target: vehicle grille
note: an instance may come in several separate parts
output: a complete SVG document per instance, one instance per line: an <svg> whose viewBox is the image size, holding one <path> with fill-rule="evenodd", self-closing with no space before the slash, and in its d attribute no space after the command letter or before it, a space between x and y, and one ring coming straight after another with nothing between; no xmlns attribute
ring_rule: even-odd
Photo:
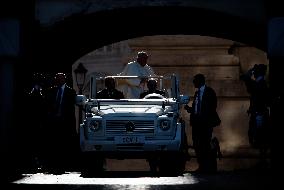
<svg viewBox="0 0 284 190"><path fill-rule="evenodd" d="M135 126L135 128L132 133L131 131L130 133L126 131L126 124L130 121L128 120L110 120L106 121L106 135L131 135L136 135L143 134L147 136L151 136L154 135L154 120L131 120L131 122L133 122Z"/></svg>

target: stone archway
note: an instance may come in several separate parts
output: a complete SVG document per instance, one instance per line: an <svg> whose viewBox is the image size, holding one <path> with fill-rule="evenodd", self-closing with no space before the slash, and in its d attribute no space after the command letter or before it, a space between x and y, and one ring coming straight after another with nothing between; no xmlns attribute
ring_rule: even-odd
<svg viewBox="0 0 284 190"><path fill-rule="evenodd" d="M98 48L128 39L133 39L140 37L145 38L158 35L170 35L185 36L190 35L216 37L222 39L229 39L233 42L228 42L215 49L215 53L224 52L217 56L223 56L221 60L226 62L216 62L216 55L210 57L191 57L187 55L188 51L180 49L179 54L182 58L177 58L175 64L179 65L178 72L183 72L183 66L196 68L200 65L199 72L207 72L212 86L217 85L216 78L227 84L221 88L217 88L219 96L224 98L225 102L221 103L219 107L220 111L229 109L238 110L237 112L226 112L224 118L231 118L224 122L224 127L232 123L236 123L240 118L235 116L246 112L247 100L241 99L247 95L241 94L237 95L241 97L232 97L227 87L233 88L236 92L242 84L237 79L241 67L239 63L238 57L234 55L245 49L246 47L253 46L261 50L266 50L266 26L258 23L252 22L244 18L236 17L224 13L203 9L179 7L162 7L121 9L83 15L73 15L47 28L41 28L38 34L34 50L35 50L34 64L37 69L56 71L57 70L72 73L71 65L76 62L79 58ZM166 55L165 50L163 55L158 51L157 47L141 45L141 41L137 40L132 47L133 53L140 48L145 49L157 57L162 57ZM161 65L154 57L153 62L153 66L164 72L168 71L169 67L174 68L173 64L164 59L164 65ZM243 132L236 138L230 137L235 131L231 130L228 136L224 136L224 141L231 140L243 145L246 137L242 136ZM232 73L233 79L238 81L236 85L223 74L227 72ZM195 59L199 64L184 63L188 60ZM235 98L233 106L226 101L227 96L231 100ZM211 73L204 70L206 66L212 67ZM192 80L184 75L182 81ZM245 116L242 114L243 123L239 125L246 124ZM183 91L194 91L188 87ZM241 42L234 45L233 41ZM244 93L243 88L241 88L240 93ZM228 145L230 150L233 143ZM190 86L184 82L183 86ZM125 57L126 60L133 55L129 54L130 57ZM175 42L181 43L182 39ZM205 50L199 49L200 53ZM242 47L242 43L247 45ZM191 73L192 74L198 70L198 69ZM120 26L116 26L119 22Z"/></svg>
<svg viewBox="0 0 284 190"><path fill-rule="evenodd" d="M228 39L251 45L263 50L266 50L266 25L250 21L247 19L215 11L197 8L183 7L140 7L136 8L117 9L109 11L105 11L83 15L76 15L70 16L55 24L46 28L38 28L38 32L35 36L34 53L33 63L36 69L54 70L55 69L64 70L75 62L80 57L93 50L101 47L105 45L137 37L157 35L197 35L217 37Z"/></svg>

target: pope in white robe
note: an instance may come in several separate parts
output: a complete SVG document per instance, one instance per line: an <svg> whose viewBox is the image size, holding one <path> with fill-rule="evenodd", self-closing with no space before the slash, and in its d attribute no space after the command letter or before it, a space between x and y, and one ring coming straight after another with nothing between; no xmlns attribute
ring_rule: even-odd
<svg viewBox="0 0 284 190"><path fill-rule="evenodd" d="M129 62L125 67L123 71L118 75L123 76L139 76L140 78L129 79L125 79L122 83L118 85L118 89L121 90L126 98L139 98L141 93L144 92L145 88L146 88L147 78L151 76L155 76L155 74L153 70L147 63L148 56L145 51L144 53L143 51L138 53L136 61Z"/></svg>

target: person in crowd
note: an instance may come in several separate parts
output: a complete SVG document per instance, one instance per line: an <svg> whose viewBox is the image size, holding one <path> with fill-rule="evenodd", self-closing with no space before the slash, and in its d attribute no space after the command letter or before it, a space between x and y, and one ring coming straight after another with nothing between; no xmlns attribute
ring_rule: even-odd
<svg viewBox="0 0 284 190"><path fill-rule="evenodd" d="M221 121L218 114L216 110L217 106L217 97L214 89L206 85L205 80L205 76L202 74L195 74L193 81L194 87L197 89L195 93L193 102L191 107L187 105L184 107L190 115L190 124L192 127L192 137L193 145L199 166L196 172L202 172L209 173L217 171L217 159L212 152L212 136L214 127L220 125Z"/></svg>
<svg viewBox="0 0 284 190"><path fill-rule="evenodd" d="M97 99L124 99L124 96L122 92L116 89L116 85L115 80L113 77L108 77L106 78L105 79L105 88L97 93L96 96Z"/></svg>
<svg viewBox="0 0 284 190"><path fill-rule="evenodd" d="M137 53L137 55L136 60L128 63L123 70L119 75L122 76L137 76L141 78L130 79L126 79L118 86L119 90L121 90L126 97L127 98L139 98L141 93L143 92L146 87L146 84L148 77L152 76L156 76L153 70L147 63L148 58L148 54L144 51L141 51Z"/></svg>
<svg viewBox="0 0 284 190"><path fill-rule="evenodd" d="M49 168L55 172L61 173L70 168L73 167L77 161L76 158L79 148L79 143L78 134L76 129L75 108L76 94L75 90L70 87L66 84L67 81L66 74L62 73L57 73L54 78L55 85L48 90L46 95L47 113L47 120L45 128L46 130L46 140L45 138L46 145Z"/></svg>
<svg viewBox="0 0 284 190"><path fill-rule="evenodd" d="M140 94L140 98L144 98L146 95L151 94L153 93L163 95L161 96L165 97L165 92L161 90L158 90L157 87L157 81L155 79L151 78L147 81L147 84L148 90L143 92L143 93Z"/></svg>
<svg viewBox="0 0 284 190"><path fill-rule="evenodd" d="M28 157L28 164L32 170L36 171L37 169L41 168L43 160L42 154L42 140L41 136L43 128L44 121L46 113L44 98L45 76L41 73L36 72L32 74L31 89L28 93L24 94L27 95L25 102L26 111L22 113L28 120L29 127L22 128L21 135L24 140L23 142L27 143L25 147Z"/></svg>
<svg viewBox="0 0 284 190"><path fill-rule="evenodd" d="M260 157L260 164L266 164L265 158L267 154L268 148L269 150L270 136L269 126L270 120L270 108L271 100L268 86L265 78L267 67L265 64L256 64L245 73L240 76L240 79L246 84L247 91L250 95L250 103L249 108L247 112L250 117L249 121L248 136L249 142L252 147L259 149Z"/></svg>

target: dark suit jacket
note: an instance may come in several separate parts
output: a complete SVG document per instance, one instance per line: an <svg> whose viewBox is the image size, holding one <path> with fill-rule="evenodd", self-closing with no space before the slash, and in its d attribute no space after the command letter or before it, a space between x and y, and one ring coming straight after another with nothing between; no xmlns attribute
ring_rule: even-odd
<svg viewBox="0 0 284 190"><path fill-rule="evenodd" d="M75 111L75 107L76 93L73 89L66 85L64 90L62 98L61 107L62 117L64 118L69 117L74 115ZM49 109L48 110L50 115L51 115L55 114L56 100L58 89L57 87L52 87L49 91L48 95L47 96L47 101Z"/></svg>
<svg viewBox="0 0 284 190"><path fill-rule="evenodd" d="M105 89L102 90L97 93L96 96L97 99L124 99L124 96L122 92L116 89L109 90L105 88Z"/></svg>
<svg viewBox="0 0 284 190"><path fill-rule="evenodd" d="M201 108L200 114L196 114L195 115L194 110L190 117L190 122L192 126L196 125L200 125L206 127L214 127L220 124L221 121L216 111L217 105L217 99L215 91L210 87L206 86L205 87L204 92L202 97ZM193 109L195 106L195 101L194 101L192 107ZM194 96L194 100L196 98L197 94L197 91Z"/></svg>
<svg viewBox="0 0 284 190"><path fill-rule="evenodd" d="M251 114L260 113L264 113L268 112L268 107L271 105L269 91L266 81L263 79L257 82L255 81L250 78L245 80L245 85L246 83L247 90L250 95L250 106L249 111Z"/></svg>
<svg viewBox="0 0 284 190"><path fill-rule="evenodd" d="M66 85L63 94L61 104L61 115L59 116L55 115L57 114L56 109L56 98L58 90L58 88L56 87L49 88L46 98L48 114L47 116L48 122L54 123L50 127L56 126L55 125L59 126L56 128L59 130L65 130L65 134L66 133L74 134L76 131L75 104L76 98L76 94L75 90L70 87Z"/></svg>
<svg viewBox="0 0 284 190"><path fill-rule="evenodd" d="M58 91L57 87L50 88L47 92L46 98L47 106L48 110L47 119L45 123L43 135L44 140L43 144L48 164L55 164L57 168L68 165L74 165L73 159L76 159L76 156L79 151L79 136L76 129L75 107L76 99L76 91L66 85L62 95L61 104L61 115L57 115L56 103L56 99Z"/></svg>

